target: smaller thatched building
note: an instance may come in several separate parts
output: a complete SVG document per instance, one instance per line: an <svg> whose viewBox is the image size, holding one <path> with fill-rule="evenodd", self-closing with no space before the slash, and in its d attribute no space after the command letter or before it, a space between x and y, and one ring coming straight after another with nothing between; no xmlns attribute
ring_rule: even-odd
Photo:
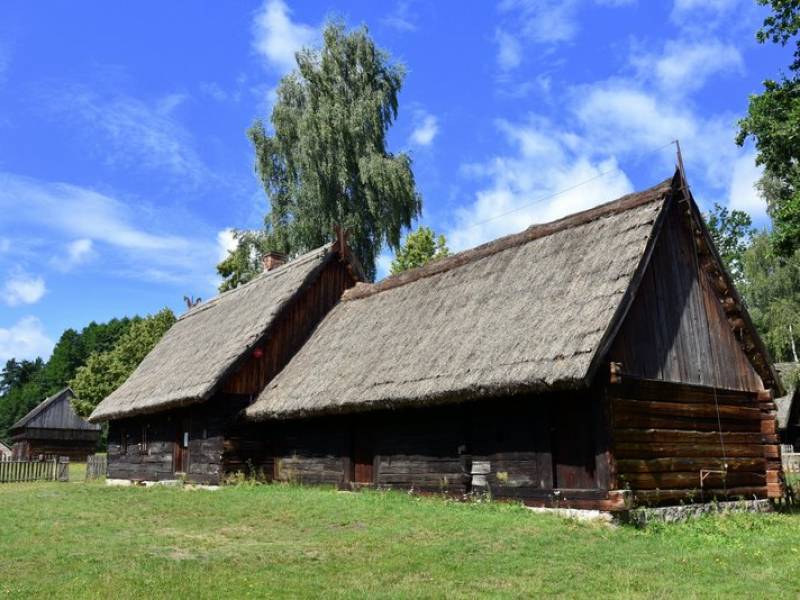
<svg viewBox="0 0 800 600"><path fill-rule="evenodd" d="M780 496L781 466L772 390L782 391L768 355L718 255L697 207L679 174L657 186L548 224L542 224L371 285L363 284L349 290L282 371L269 382L245 414L264 426L263 438L272 458L275 479L346 486L371 485L463 494L477 491L538 504L619 510L633 503L670 503L697 499Z"/></svg>
<svg viewBox="0 0 800 600"><path fill-rule="evenodd" d="M67 387L44 400L13 425L10 431L13 445L12 451L15 458L31 458L42 455L55 456L66 456L75 461L84 461L88 455L95 451L100 437L100 426L88 422L76 413L71 403L74 393Z"/></svg>
<svg viewBox="0 0 800 600"><path fill-rule="evenodd" d="M265 261L265 272L251 281L189 310L173 325L125 383L99 404L89 420L109 422L108 457L109 480L154 481L182 478L195 483L219 484L227 472L259 470L264 461L271 460L264 448L264 438L237 417L306 340L309 334L347 289L363 278L362 269L342 238L285 263L285 257L270 254Z"/></svg>

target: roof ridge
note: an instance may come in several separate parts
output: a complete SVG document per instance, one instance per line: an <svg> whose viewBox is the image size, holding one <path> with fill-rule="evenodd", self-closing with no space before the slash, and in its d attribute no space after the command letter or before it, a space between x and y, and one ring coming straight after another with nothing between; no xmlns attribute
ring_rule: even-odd
<svg viewBox="0 0 800 600"><path fill-rule="evenodd" d="M57 399L61 398L64 394L68 392L75 396L74 392L69 385L58 391L49 396L48 396L36 405L22 417L13 424L10 429L15 429L24 426L26 423L34 418Z"/></svg>
<svg viewBox="0 0 800 600"><path fill-rule="evenodd" d="M224 299L228 298L245 289L250 285L286 272L289 267L295 267L306 263L306 262L315 258L322 253L327 253L333 246L335 242L329 242L300 255L269 271L264 271L249 281L234 288L220 293L205 302L202 302L197 306L190 309L181 315L177 320L183 320L202 312L215 306Z"/></svg>
<svg viewBox="0 0 800 600"><path fill-rule="evenodd" d="M418 280L440 274L511 248L516 247L547 236L592 222L601 218L614 215L663 199L673 186L674 176L644 191L630 193L616 199L553 221L530 226L521 232L504 236L483 244L431 262L425 265L391 276L372 284L358 283L344 293L342 301L352 301L364 298L411 283Z"/></svg>

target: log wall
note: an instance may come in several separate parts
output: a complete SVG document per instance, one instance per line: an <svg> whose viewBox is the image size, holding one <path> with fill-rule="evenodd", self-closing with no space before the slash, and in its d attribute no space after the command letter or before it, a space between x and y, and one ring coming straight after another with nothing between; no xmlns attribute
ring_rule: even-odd
<svg viewBox="0 0 800 600"><path fill-rule="evenodd" d="M147 416L111 421L109 428L108 451L108 477L112 479L127 479L135 481L154 481L173 480L180 476L191 482L215 485L223 482L225 474L224 455L226 432L235 428L238 414L248 401L249 397L221 394L206 403L178 410L168 411ZM183 473L176 473L176 446L179 442L185 422L189 427L189 440ZM123 444L123 435L128 440Z"/></svg>
<svg viewBox="0 0 800 600"><path fill-rule="evenodd" d="M775 406L768 392L749 392L626 378L620 383L607 388L612 425L613 485L631 490L636 502L644 504L672 503L684 500L703 500L746 497L776 497L781 495L780 463Z"/></svg>
<svg viewBox="0 0 800 600"><path fill-rule="evenodd" d="M263 433L274 452L274 471L276 480L343 486L373 485L379 487L452 494L487 493L496 498L517 498L536 504L553 504L612 508L609 493L609 457L606 437L597 433L602 427L601 395L593 392L518 396L514 398L496 398L478 402L292 421L266 426Z"/></svg>

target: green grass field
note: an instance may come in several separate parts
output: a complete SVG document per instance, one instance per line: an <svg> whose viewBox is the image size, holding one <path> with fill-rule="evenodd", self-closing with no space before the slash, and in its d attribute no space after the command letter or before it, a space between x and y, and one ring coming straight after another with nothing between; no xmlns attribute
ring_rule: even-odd
<svg viewBox="0 0 800 600"><path fill-rule="evenodd" d="M651 527L645 530L575 522L551 515L535 514L514 504L463 504L436 498L419 498L396 492L342 493L327 489L286 486L232 486L216 491L172 489L112 488L99 483L0 484L0 595L16 598L155 597L163 598L279 597L404 597L547 596L736 597L798 596L800 589L800 515L779 514L706 517L687 524Z"/></svg>

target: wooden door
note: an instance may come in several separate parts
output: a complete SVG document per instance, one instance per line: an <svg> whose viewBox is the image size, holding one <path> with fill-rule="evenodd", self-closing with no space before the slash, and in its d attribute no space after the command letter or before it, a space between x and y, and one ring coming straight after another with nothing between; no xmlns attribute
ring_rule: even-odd
<svg viewBox="0 0 800 600"><path fill-rule="evenodd" d="M356 431L353 436L352 453L352 481L356 484L365 485L374 483L374 451L369 437L363 433Z"/></svg>
<svg viewBox="0 0 800 600"><path fill-rule="evenodd" d="M551 407L550 413L551 423L551 439L553 474L553 487L557 489L597 489L595 469L595 452L593 414L590 397L560 397Z"/></svg>
<svg viewBox="0 0 800 600"><path fill-rule="evenodd" d="M189 465L189 451L190 421L188 416L179 420L176 430L176 435L174 459L174 470L176 474L181 473L186 473Z"/></svg>

